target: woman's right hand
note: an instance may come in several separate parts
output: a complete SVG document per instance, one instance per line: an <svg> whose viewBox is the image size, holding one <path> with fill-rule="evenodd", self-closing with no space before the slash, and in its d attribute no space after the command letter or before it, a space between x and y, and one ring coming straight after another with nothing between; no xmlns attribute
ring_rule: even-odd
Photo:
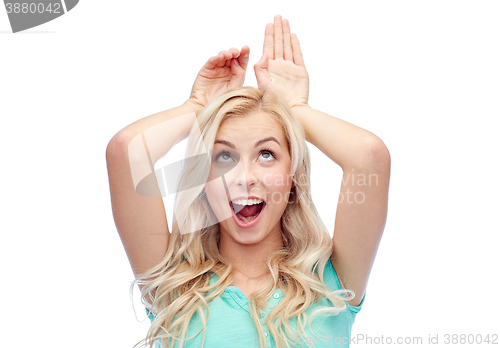
<svg viewBox="0 0 500 348"><path fill-rule="evenodd" d="M227 51L222 51L216 56L211 57L201 69L196 78L188 101L204 109L208 103L215 98L234 88L241 87L243 84L248 63L250 50L248 46L244 46L241 51L233 47Z"/></svg>

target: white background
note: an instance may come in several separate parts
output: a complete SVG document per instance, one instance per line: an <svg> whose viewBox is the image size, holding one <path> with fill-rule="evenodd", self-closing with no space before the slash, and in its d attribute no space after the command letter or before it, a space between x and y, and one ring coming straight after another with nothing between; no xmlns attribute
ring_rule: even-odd
<svg viewBox="0 0 500 348"><path fill-rule="evenodd" d="M353 326L353 335L368 335L373 338L422 337L424 342L437 335L442 346L445 334L500 334L499 325L499 206L500 28L500 3L496 1L318 1L306 5L305 1L117 1L81 1L72 11L56 20L13 35L5 10L0 6L0 95L2 191L0 260L2 280L0 299L2 318L2 346L87 347L131 347L145 335L150 323L135 291L134 302L129 297L129 282L134 278L112 218L105 154L107 143L117 131L142 117L180 105L187 99L196 74L207 59L222 50L249 45L251 52L246 85L257 86L252 66L261 58L265 25L278 13L290 20L292 32L298 34L310 78L310 106L372 131L384 141L391 153L392 165L389 211L385 232L370 279L365 303ZM311 145L313 156L313 198L329 230L333 232L335 207L341 182L341 169ZM357 343L353 347L376 346ZM133 302L140 321L134 316Z"/></svg>

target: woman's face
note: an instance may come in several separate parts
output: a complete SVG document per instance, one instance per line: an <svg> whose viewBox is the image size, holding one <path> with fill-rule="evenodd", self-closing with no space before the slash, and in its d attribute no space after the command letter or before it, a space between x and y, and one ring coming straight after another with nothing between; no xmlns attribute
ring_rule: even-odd
<svg viewBox="0 0 500 348"><path fill-rule="evenodd" d="M221 125L216 136L212 157L211 177L205 187L206 195L211 207L218 219L221 230L221 240L227 238L232 242L243 244L254 244L270 238L275 238L278 234L281 241L281 217L288 203L292 180L290 173L291 160L283 128L277 121L261 110L241 117L228 117Z"/></svg>

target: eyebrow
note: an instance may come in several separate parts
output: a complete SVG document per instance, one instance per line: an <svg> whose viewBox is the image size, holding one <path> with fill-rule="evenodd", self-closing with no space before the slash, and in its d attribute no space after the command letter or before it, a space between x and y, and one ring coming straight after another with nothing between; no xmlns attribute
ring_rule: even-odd
<svg viewBox="0 0 500 348"><path fill-rule="evenodd" d="M271 136L258 141L255 143L254 147L257 147L262 144L269 141L274 141L279 145L280 145L279 141L274 137ZM215 140L214 144L220 143L218 144L223 144L234 149L236 149L235 145L232 143L228 141L222 140Z"/></svg>

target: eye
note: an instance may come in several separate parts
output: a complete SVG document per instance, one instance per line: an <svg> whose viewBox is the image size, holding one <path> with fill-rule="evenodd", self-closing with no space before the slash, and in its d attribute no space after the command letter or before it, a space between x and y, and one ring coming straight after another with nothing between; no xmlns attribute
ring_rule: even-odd
<svg viewBox="0 0 500 348"><path fill-rule="evenodd" d="M275 157L274 153L270 150L262 150L259 157L260 160L262 157L262 161L270 161L274 159L275 159Z"/></svg>
<svg viewBox="0 0 500 348"><path fill-rule="evenodd" d="M233 161L233 159L230 153L226 151L222 151L216 156L215 161L222 163L229 163Z"/></svg>

